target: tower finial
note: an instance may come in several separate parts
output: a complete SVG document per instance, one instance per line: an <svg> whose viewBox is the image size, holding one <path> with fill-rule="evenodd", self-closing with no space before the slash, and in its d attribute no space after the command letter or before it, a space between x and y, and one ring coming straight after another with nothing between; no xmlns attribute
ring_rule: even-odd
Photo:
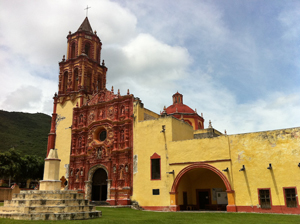
<svg viewBox="0 0 300 224"><path fill-rule="evenodd" d="M88 5L87 4L87 8L83 9L86 10L86 17L88 17L88 9L92 7L88 7Z"/></svg>
<svg viewBox="0 0 300 224"><path fill-rule="evenodd" d="M209 121L209 125L208 128L212 128L212 124L210 119Z"/></svg>

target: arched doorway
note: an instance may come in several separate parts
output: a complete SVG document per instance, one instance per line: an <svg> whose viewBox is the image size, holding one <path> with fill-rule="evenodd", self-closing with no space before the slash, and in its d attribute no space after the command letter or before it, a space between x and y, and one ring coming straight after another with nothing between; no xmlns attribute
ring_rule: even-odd
<svg viewBox="0 0 300 224"><path fill-rule="evenodd" d="M107 174L105 170L101 168L99 168L94 172L92 180L92 198L91 196L92 201L106 201L107 199Z"/></svg>
<svg viewBox="0 0 300 224"><path fill-rule="evenodd" d="M110 191L111 181L108 177L108 172L107 168L103 165L101 163L90 168L88 174L88 179L85 183L85 198L88 200L95 200L91 198L95 198L99 200L96 201L100 201L104 198L105 192L105 184L106 186L106 197L105 201L110 199ZM93 197L93 186L95 186L94 188L94 192L98 191L95 189L99 189L99 199L95 194ZM100 191L102 192L100 198ZM100 188L96 186L101 186ZM102 195L103 197L102 199L101 199ZM97 171L100 170L102 171ZM94 193L97 194L98 194L98 193Z"/></svg>
<svg viewBox="0 0 300 224"><path fill-rule="evenodd" d="M230 183L225 175L219 170L213 166L205 163L195 163L186 167L179 172L174 181L170 194L170 198L171 206L174 206L173 210L220 210L235 211L234 191L231 188Z"/></svg>

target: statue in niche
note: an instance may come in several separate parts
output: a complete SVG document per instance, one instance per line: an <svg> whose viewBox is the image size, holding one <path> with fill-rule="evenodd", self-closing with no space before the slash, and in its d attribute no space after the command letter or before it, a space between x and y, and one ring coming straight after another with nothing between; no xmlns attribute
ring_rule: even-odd
<svg viewBox="0 0 300 224"><path fill-rule="evenodd" d="M64 166L66 170L65 174L67 179L68 177L69 179L69 164L65 164Z"/></svg>
<svg viewBox="0 0 300 224"><path fill-rule="evenodd" d="M125 112L124 105L121 109L121 113L123 116Z"/></svg>
<svg viewBox="0 0 300 224"><path fill-rule="evenodd" d="M82 124L83 122L83 115L80 115L79 118L79 124Z"/></svg>
<svg viewBox="0 0 300 224"><path fill-rule="evenodd" d="M124 179L124 167L122 165L120 168L120 179Z"/></svg>
<svg viewBox="0 0 300 224"><path fill-rule="evenodd" d="M92 111L89 116L89 120L91 123L94 119L94 113Z"/></svg>
<svg viewBox="0 0 300 224"><path fill-rule="evenodd" d="M112 117L113 115L113 107L111 106L108 110L109 116Z"/></svg>
<svg viewBox="0 0 300 224"><path fill-rule="evenodd" d="M127 174L128 170L128 165L126 165L125 167L125 171Z"/></svg>
<svg viewBox="0 0 300 224"><path fill-rule="evenodd" d="M104 147L102 147L102 155L105 156L106 156L106 152Z"/></svg>
<svg viewBox="0 0 300 224"><path fill-rule="evenodd" d="M116 166L114 165L113 169L113 173L116 173Z"/></svg>
<svg viewBox="0 0 300 224"><path fill-rule="evenodd" d="M83 176L83 170L82 168L80 172L81 176Z"/></svg>
<svg viewBox="0 0 300 224"><path fill-rule="evenodd" d="M82 138L79 138L78 141L78 147L81 148L82 144Z"/></svg>
<svg viewBox="0 0 300 224"><path fill-rule="evenodd" d="M97 158L100 159L102 158L102 153L101 148L98 148L97 154Z"/></svg>
<svg viewBox="0 0 300 224"><path fill-rule="evenodd" d="M80 181L79 180L79 170L77 170L76 175L76 182Z"/></svg>

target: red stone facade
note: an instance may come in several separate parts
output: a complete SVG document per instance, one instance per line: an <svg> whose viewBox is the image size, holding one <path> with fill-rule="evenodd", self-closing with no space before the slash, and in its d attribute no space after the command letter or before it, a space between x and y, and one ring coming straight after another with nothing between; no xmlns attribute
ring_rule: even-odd
<svg viewBox="0 0 300 224"><path fill-rule="evenodd" d="M119 92L115 95L113 89L109 92L106 88L106 75L107 69L103 61L100 65L102 44L96 32L92 30L88 18L86 18L75 33L71 33L67 36L68 42L67 58L65 55L59 65L60 69L59 78L59 89L58 94L55 94L51 129L48 138L48 150L55 148L56 138L56 127L58 122L57 105L64 105L68 100L74 104L71 130L71 148L69 170L68 189L73 190L79 190L85 192L85 197L90 200L99 196L96 201L108 201L111 205L122 204L130 204L130 197L132 194L132 156L133 138L133 105L134 97L130 94L128 89L127 95L121 96ZM60 112L65 109L60 109Z"/></svg>
<svg viewBox="0 0 300 224"><path fill-rule="evenodd" d="M87 105L74 108L73 115L72 136L70 164L69 189L80 189L84 190L86 194L86 198L91 199L92 189L92 182L93 174L97 167L106 170L108 179L107 200L111 205L122 204L129 204L132 191L132 172L133 120L133 106L134 96L129 94L122 96L119 93L115 94L111 91L103 90L93 95L92 99L88 101Z"/></svg>

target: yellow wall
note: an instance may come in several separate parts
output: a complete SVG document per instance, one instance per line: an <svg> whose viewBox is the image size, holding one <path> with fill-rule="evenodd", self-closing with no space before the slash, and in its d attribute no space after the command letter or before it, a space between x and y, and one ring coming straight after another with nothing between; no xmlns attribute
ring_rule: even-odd
<svg viewBox="0 0 300 224"><path fill-rule="evenodd" d="M163 117L153 120L142 121L141 114L144 114L144 108L140 107L140 104L136 103L134 110L135 114L134 135L134 147L133 155L138 155L137 171L134 175L133 180L133 193L132 200L138 201L140 206L170 206L170 191L176 175L185 167L190 164L171 164L176 163L211 160L229 158L228 141L224 136L216 141L209 139L193 139L194 130L191 126L184 122L170 116ZM151 180L151 162L150 157L155 153L161 156L161 180ZM213 164L222 169L224 169L231 164L227 161L225 164L221 162ZM152 195L152 189L160 189L160 195ZM165 173L175 170L175 175ZM165 127L165 132L161 132L163 124ZM194 189L201 186L195 185ZM217 178L217 183L221 178ZM211 182L211 186L215 185ZM213 156L211 151L214 151ZM220 185L218 183L216 187Z"/></svg>
<svg viewBox="0 0 300 224"><path fill-rule="evenodd" d="M300 182L299 169L298 165L300 152L300 128L292 128L294 129L289 129L252 133L229 136L232 164L232 170L233 174L236 205L250 205L257 206L258 202L258 188L271 188L272 205L284 205L283 187L297 187L299 192ZM246 172L238 171L245 164ZM271 162L273 169L271 170L267 169L267 168Z"/></svg>
<svg viewBox="0 0 300 224"><path fill-rule="evenodd" d="M164 175L162 175L161 180L151 180L150 168L150 157L155 153L161 156L161 173L164 174L169 171L168 166L168 160L166 152L166 143L171 140L171 125L172 118L167 118L165 119L161 119L144 121L135 123L134 132L134 149L133 155L138 155L137 173L133 174L133 193L132 200L138 201L140 205L145 206L160 206L165 205L166 207L169 203L170 198L169 193L170 184L173 183ZM152 189L160 189L160 195L152 195ZM166 133L161 133L162 125L166 125Z"/></svg>
<svg viewBox="0 0 300 224"><path fill-rule="evenodd" d="M144 109L144 113L149 115L155 118L159 118L159 115L156 113L145 108Z"/></svg>
<svg viewBox="0 0 300 224"><path fill-rule="evenodd" d="M193 118L184 118L184 120L186 120L190 121L194 130L196 129L195 119Z"/></svg>
<svg viewBox="0 0 300 224"><path fill-rule="evenodd" d="M283 187L297 187L299 192L300 184L299 169L298 165L300 152L300 128L251 133L227 136L223 135L218 137L201 139L193 139L194 132L191 126L177 119L168 116L159 118L154 120L143 121L144 109L139 104L135 104L134 113L135 117L134 130L134 149L133 154L138 156L137 171L133 176L133 191L132 200L138 201L141 206L170 206L170 193L173 182L180 171L194 162L205 162L216 168L224 174L228 179L234 192L235 204L238 206L257 206L258 202L258 188L271 188L272 205L285 205ZM184 175L179 185L177 200L177 206L182 202L182 193L183 189L188 187L193 189L204 188L211 188L215 185L220 186L225 190L225 186L219 177L214 174L210 175L206 174L200 178L206 178L209 184L206 186L199 185L200 181L195 185L191 185L188 180L189 176ZM155 153L161 156L161 180L150 180L150 157ZM152 189L160 189L160 195L152 195ZM189 199L196 200L196 195L188 195ZM267 166L272 163L273 169L268 171ZM239 171L244 164L247 171ZM165 173L174 170L175 175ZM165 132L161 132L163 124L165 127ZM229 167L229 172L221 171Z"/></svg>
<svg viewBox="0 0 300 224"><path fill-rule="evenodd" d="M189 139L193 139L194 134L193 133L193 127L186 123L186 122L173 118L172 121L172 126L170 127L172 130L172 141L177 141Z"/></svg>
<svg viewBox="0 0 300 224"><path fill-rule="evenodd" d="M55 148L57 149L58 157L61 161L60 166L59 177L66 176L66 173L65 164L69 164L70 160L71 138L71 128L68 128L72 126L73 113L73 109L76 105L77 101L79 101L79 99L77 99L73 102L68 100L62 104L58 103L57 106L57 116L64 117L66 118L64 119L59 121L59 122L56 128L56 135Z"/></svg>
<svg viewBox="0 0 300 224"><path fill-rule="evenodd" d="M169 157L170 159L170 163L189 162L209 161L213 160L217 160L230 159L228 144L228 140L227 140L226 136L218 136L220 137L213 138L197 139L193 139L182 141L175 141L169 143L169 147L172 151Z"/></svg>

